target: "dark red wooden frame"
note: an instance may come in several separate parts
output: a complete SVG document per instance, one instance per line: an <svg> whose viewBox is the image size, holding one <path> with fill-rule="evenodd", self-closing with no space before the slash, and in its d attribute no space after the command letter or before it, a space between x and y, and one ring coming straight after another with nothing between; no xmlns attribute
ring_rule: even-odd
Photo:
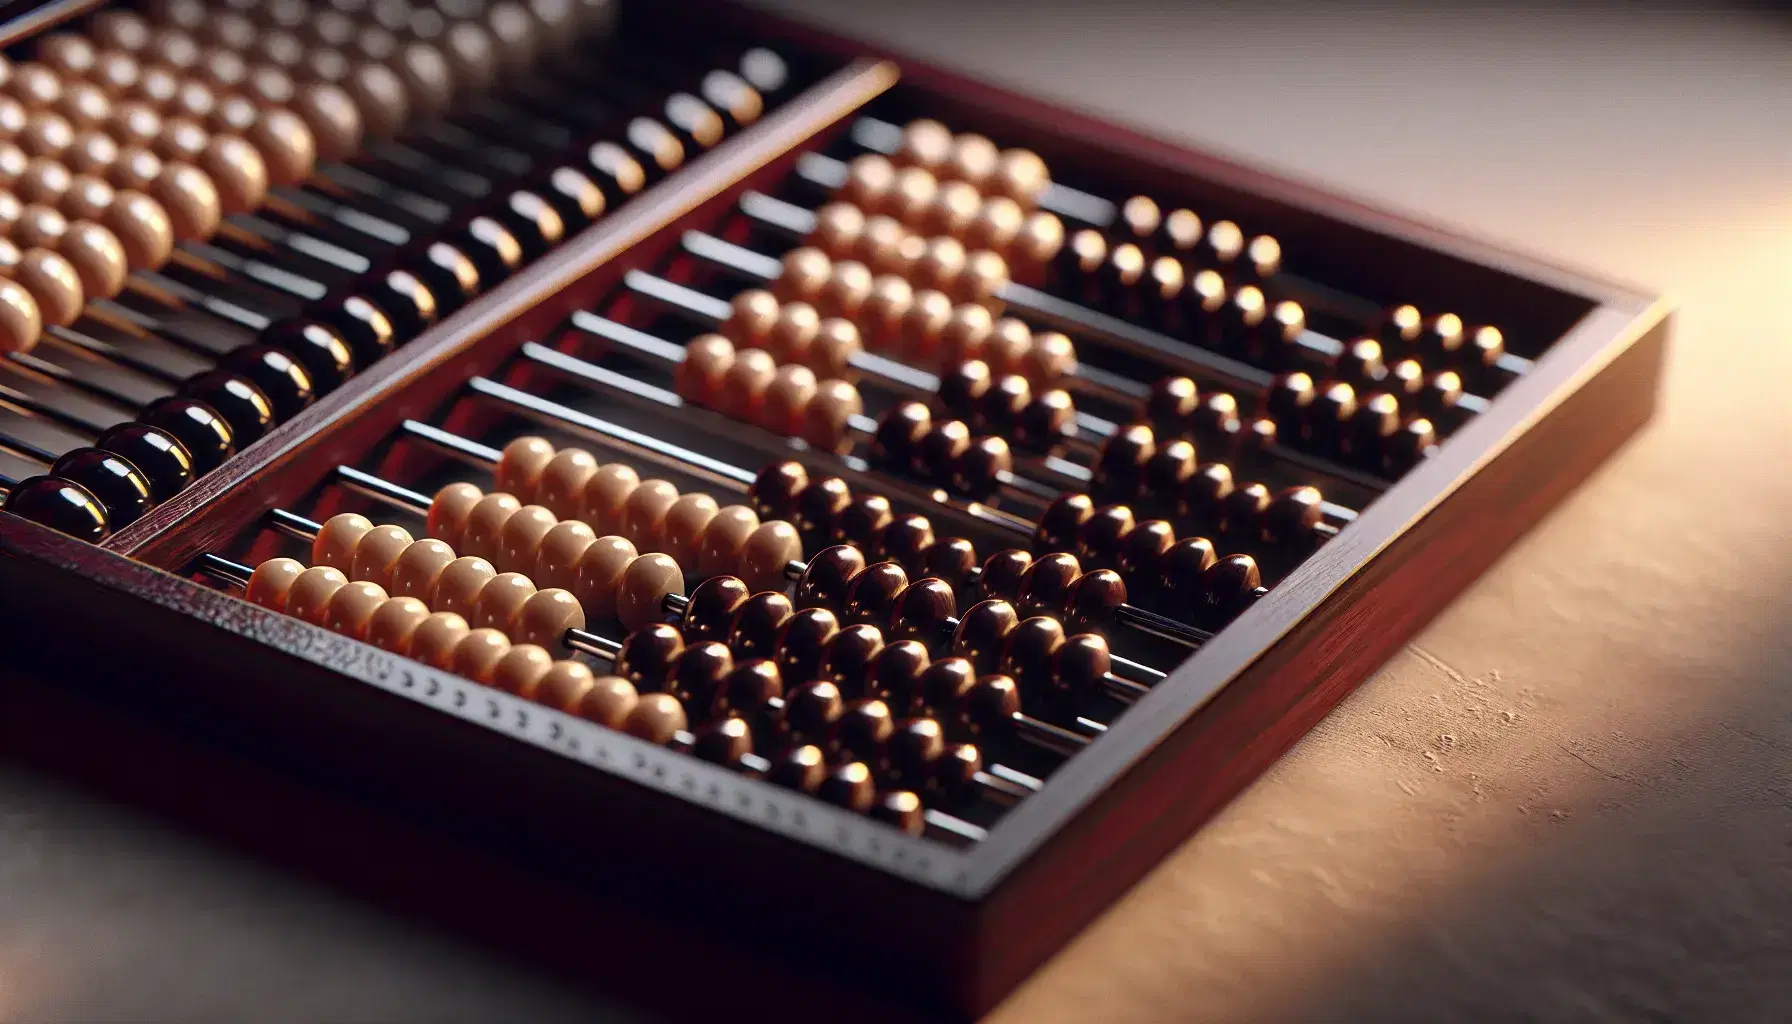
<svg viewBox="0 0 1792 1024"><path fill-rule="evenodd" d="M731 201L735 189L784 174L796 148L890 85L888 65L857 63L438 327L97 550L0 515L0 620L24 671L109 673L127 663L133 672L108 684L126 695L148 693L208 727L255 735L272 753L579 882L603 887L596 875L676 881L680 898L661 910L717 923L750 919L742 941L775 941L810 964L851 973L887 997L965 1016L985 1011L1279 756L1647 420L1654 409L1669 327L1666 306L1640 293L1523 259L1281 179L895 57L903 70L902 103L1041 151L1054 166L1122 176L1136 189L1220 210L1308 251L1348 252L1371 272L1340 282L1370 295L1393 279L1403 294L1513 327L1543 351L1534 368L1271 593L1184 664L970 850L958 852L400 661L151 567L178 567L390 432L401 418L427 412L452 390L676 242L680 222ZM702 0L684 6L739 30L852 60L871 49L760 14ZM71 623L115 623L97 633Z"/></svg>

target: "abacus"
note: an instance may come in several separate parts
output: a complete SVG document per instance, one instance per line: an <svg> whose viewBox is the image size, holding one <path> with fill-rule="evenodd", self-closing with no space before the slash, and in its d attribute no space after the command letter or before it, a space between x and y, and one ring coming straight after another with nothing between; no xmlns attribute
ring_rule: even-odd
<svg viewBox="0 0 1792 1024"><path fill-rule="evenodd" d="M603 877L674 880L724 926L739 911L780 935L791 953L930 1011L983 1012L1271 762L1651 416L1670 322L1663 303L769 16L718 3L591 0L158 0L140 8L63 4L63 23L11 44L0 89L0 595L14 673L79 673L165 705L462 834L497 832L533 866L602 888Z"/></svg>

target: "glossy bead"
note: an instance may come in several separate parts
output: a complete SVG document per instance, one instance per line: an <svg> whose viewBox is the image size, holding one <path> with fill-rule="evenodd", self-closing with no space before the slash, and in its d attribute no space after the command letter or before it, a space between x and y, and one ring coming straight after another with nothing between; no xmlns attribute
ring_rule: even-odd
<svg viewBox="0 0 1792 1024"><path fill-rule="evenodd" d="M1120 608L1128 602L1127 588L1120 575L1112 570L1103 568L1084 574L1073 583L1062 607L1063 620L1066 630L1077 633L1107 630L1112 626Z"/></svg>
<svg viewBox="0 0 1792 1024"><path fill-rule="evenodd" d="M916 711L941 716L953 714L976 683L978 669L970 659L956 655L932 662L920 677L914 697ZM1000 643L990 657L992 661L1000 657ZM1005 641L1006 631L1002 631L1001 640Z"/></svg>
<svg viewBox="0 0 1792 1024"><path fill-rule="evenodd" d="M564 643L568 630L585 628L586 623L584 610L572 592L559 588L547 588L533 593L511 619L509 628L512 636L520 642L543 647L558 657L571 653Z"/></svg>
<svg viewBox="0 0 1792 1024"><path fill-rule="evenodd" d="M325 612L322 625L331 631L358 640L366 640L373 613L389 598L385 590L376 584L368 582L351 582L335 591Z"/></svg>
<svg viewBox="0 0 1792 1024"><path fill-rule="evenodd" d="M772 764L766 775L767 780L775 785L813 795L821 787L827 771L825 753L816 745L801 745L784 750L772 759Z"/></svg>
<svg viewBox="0 0 1792 1024"><path fill-rule="evenodd" d="M760 471L751 486L749 494L754 510L762 520L789 519L796 514L798 497L808 484L808 473L801 463L789 460L770 464Z"/></svg>
<svg viewBox="0 0 1792 1024"><path fill-rule="evenodd" d="M472 604L470 613L462 611L475 629L490 628L511 635L513 623L527 600L537 592L534 584L525 576L512 572L503 572L487 581Z"/></svg>
<svg viewBox="0 0 1792 1024"><path fill-rule="evenodd" d="M1037 523L1034 536L1034 547L1050 551L1073 551L1083 525L1094 515L1095 503L1088 495L1074 494L1059 497L1042 513Z"/></svg>
<svg viewBox="0 0 1792 1024"><path fill-rule="evenodd" d="M901 639L887 643L873 656L865 671L863 690L864 696L882 699L898 710L908 707L916 699L920 678L930 664L928 648L924 643L911 639Z"/></svg>
<svg viewBox="0 0 1792 1024"><path fill-rule="evenodd" d="M739 662L717 690L709 706L709 715L720 718L735 714L754 714L763 710L770 701L783 697L782 676L777 666L767 659L754 659Z"/></svg>
<svg viewBox="0 0 1792 1024"><path fill-rule="evenodd" d="M681 617L680 628L687 641L694 642L726 639L739 606L750 597L751 592L744 582L734 576L716 576L704 581L691 594Z"/></svg>
<svg viewBox="0 0 1792 1024"><path fill-rule="evenodd" d="M489 683L496 689L528 699L534 699L539 683L553 668L554 660L550 653L538 645L523 643L512 646L501 655L489 671Z"/></svg>
<svg viewBox="0 0 1792 1024"><path fill-rule="evenodd" d="M535 501L535 493L546 467L556 454L555 448L545 439L533 436L524 436L514 439L503 447L494 471L494 490L508 492L524 502Z"/></svg>
<svg viewBox="0 0 1792 1024"><path fill-rule="evenodd" d="M613 675L597 677L581 663L561 660L536 686L537 700L609 728L621 730L626 727L640 701L640 695L626 679Z"/></svg>
<svg viewBox="0 0 1792 1024"><path fill-rule="evenodd" d="M968 660L979 674L994 671L999 662L1007 636L1020 619L1013 606L1003 599L984 600L966 611L953 637L951 649L953 655Z"/></svg>
<svg viewBox="0 0 1792 1024"><path fill-rule="evenodd" d="M979 577L977 591L979 598L984 600L995 599L1013 600L1017 598L1025 572L1031 566L1033 558L1030 552L1016 548L993 553L984 563Z"/></svg>
<svg viewBox="0 0 1792 1024"><path fill-rule="evenodd" d="M236 446L230 426L208 406L189 398L172 396L150 403L139 416L139 421L161 430L177 439L188 453L195 476L210 472L236 452Z"/></svg>
<svg viewBox="0 0 1792 1024"><path fill-rule="evenodd" d="M665 518L671 507L679 498L677 487L665 480L651 479L642 482L631 491L623 506L619 520L616 525L616 532L629 540L643 553L663 552L665 545Z"/></svg>
<svg viewBox="0 0 1792 1024"><path fill-rule="evenodd" d="M886 744L887 774L890 782L919 789L931 789L937 784L936 773L946 750L945 731L936 719L922 717L908 719L897 726Z"/></svg>
<svg viewBox="0 0 1792 1024"><path fill-rule="evenodd" d="M352 295L324 310L323 319L331 325L349 346L359 366L367 366L389 353L395 341L395 330L383 311L361 296Z"/></svg>
<svg viewBox="0 0 1792 1024"><path fill-rule="evenodd" d="M449 563L438 576L428 601L433 610L453 612L469 619L473 616L475 606L481 592L487 584L499 574L488 560L474 556L462 556Z"/></svg>
<svg viewBox="0 0 1792 1024"><path fill-rule="evenodd" d="M1303 436L1322 453L1331 453L1339 450L1357 410L1357 400L1354 388L1344 382L1332 382L1321 389L1308 409L1303 428Z"/></svg>
<svg viewBox="0 0 1792 1024"><path fill-rule="evenodd" d="M1055 649L1049 675L1050 685L1058 691L1079 692L1095 692L1111 669L1112 661L1109 646L1102 636L1091 633L1080 633L1069 637Z"/></svg>
<svg viewBox="0 0 1792 1024"><path fill-rule="evenodd" d="M987 500L994 496L1003 482L1012 472L1012 453L1006 441L1001 436L982 436L973 439L952 463L948 480L953 491L973 500Z"/></svg>
<svg viewBox="0 0 1792 1024"><path fill-rule="evenodd" d="M843 602L839 605L843 620L848 623L863 623L881 626L887 625L895 611L898 596L909 582L906 572L896 562L884 561L869 566L854 575L848 583Z"/></svg>
<svg viewBox="0 0 1792 1024"><path fill-rule="evenodd" d="M140 519L153 505L150 481L137 467L121 456L98 448L78 448L64 454L51 465L49 475L74 483L94 497L100 504L110 529L116 531Z"/></svg>
<svg viewBox="0 0 1792 1024"><path fill-rule="evenodd" d="M103 541L110 531L102 505L92 494L77 484L54 476L37 476L20 482L7 496L1 509L73 537L93 543Z"/></svg>
<svg viewBox="0 0 1792 1024"><path fill-rule="evenodd" d="M752 752L752 736L750 727L742 718L728 717L704 726L698 732L693 741L691 752L701 760L731 768L739 765L744 757Z"/></svg>
<svg viewBox="0 0 1792 1024"><path fill-rule="evenodd" d="M820 550L808 561L795 589L796 606L802 608L838 608L844 606L850 585L854 579L867 565L862 549L846 545L837 545Z"/></svg>
<svg viewBox="0 0 1792 1024"><path fill-rule="evenodd" d="M410 657L434 668L446 669L459 643L471 630L463 617L456 613L438 611L429 615L412 633Z"/></svg>
<svg viewBox="0 0 1792 1024"><path fill-rule="evenodd" d="M458 557L450 546L439 540L431 538L414 542L405 547L390 567L387 588L393 595L414 597L427 602L433 599L437 584L442 574Z"/></svg>
<svg viewBox="0 0 1792 1024"><path fill-rule="evenodd" d="M848 545L859 549L875 551L894 518L889 500L882 495L863 494L853 497L835 520L834 531L828 539L835 544Z"/></svg>
<svg viewBox="0 0 1792 1024"><path fill-rule="evenodd" d="M895 720L886 702L873 698L861 698L850 703L833 725L828 746L841 756L865 763L875 768L882 768L885 747L895 731Z"/></svg>
<svg viewBox="0 0 1792 1024"><path fill-rule="evenodd" d="M409 532L395 525L382 525L363 532L353 547L352 555L346 570L353 580L371 582L388 589L394 586L393 574L400 557L415 541Z"/></svg>
<svg viewBox="0 0 1792 1024"><path fill-rule="evenodd" d="M1015 604L1022 615L1057 615L1064 608L1072 585L1082 574L1081 566L1075 557L1067 553L1053 553L1036 558L1022 575Z"/></svg>
<svg viewBox="0 0 1792 1024"><path fill-rule="evenodd" d="M1147 593L1155 586L1163 556L1176 541L1172 524L1164 520L1147 520L1137 524L1121 545L1117 567L1131 588Z"/></svg>
<svg viewBox="0 0 1792 1024"><path fill-rule="evenodd" d="M664 687L684 646L683 638L673 626L657 623L633 631L624 639L613 666L614 674L626 680L639 691L644 693L657 691Z"/></svg>
<svg viewBox="0 0 1792 1024"><path fill-rule="evenodd" d="M444 487L432 498L426 521L427 534L452 546L461 546L471 512L485 496L483 491L470 483L458 482Z"/></svg>
<svg viewBox="0 0 1792 1024"><path fill-rule="evenodd" d="M314 565L300 573L288 593L286 611L289 616L321 626L335 592L350 583L344 573L334 567Z"/></svg>
<svg viewBox="0 0 1792 1024"><path fill-rule="evenodd" d="M893 638L919 640L931 644L943 635L956 610L956 602L951 586L940 579L919 579L905 586L897 595L886 627Z"/></svg>
<svg viewBox="0 0 1792 1024"><path fill-rule="evenodd" d="M1367 387L1378 381L1386 372L1381 343L1375 339L1364 337L1351 342L1337 358L1333 370L1338 378L1359 387Z"/></svg>
<svg viewBox="0 0 1792 1024"><path fill-rule="evenodd" d="M1132 509L1122 505L1099 506L1080 529L1074 553L1080 562L1091 567L1111 568L1117 565L1122 548L1136 525Z"/></svg>
<svg viewBox="0 0 1792 1024"><path fill-rule="evenodd" d="M726 643L739 659L774 658L782 629L795 612L790 601L783 593L772 591L758 591L738 606Z"/></svg>
<svg viewBox="0 0 1792 1024"><path fill-rule="evenodd" d="M1262 515L1263 533L1271 543L1295 547L1309 544L1314 540L1317 528L1323 519L1322 494L1312 486L1296 486L1284 490L1276 495Z"/></svg>
<svg viewBox="0 0 1792 1024"><path fill-rule="evenodd" d="M624 729L632 736L657 745L664 745L671 742L677 733L687 726L686 714L681 703L670 695L661 693L643 694L628 716Z"/></svg>
<svg viewBox="0 0 1792 1024"><path fill-rule="evenodd" d="M507 521L521 510L522 504L515 496L500 491L483 495L468 512L465 526L457 546L463 554L494 560L498 557L499 538Z"/></svg>
<svg viewBox="0 0 1792 1024"><path fill-rule="evenodd" d="M1205 573L1218 560L1211 541L1201 537L1186 537L1172 544L1158 561L1158 576L1156 590L1176 614L1187 615L1196 610L1204 593Z"/></svg>
<svg viewBox="0 0 1792 1024"><path fill-rule="evenodd" d="M878 557L882 560L893 561L911 573L918 572L922 557L929 546L935 542L935 536L931 522L926 516L914 513L908 513L894 517L884 530L877 546Z"/></svg>
<svg viewBox="0 0 1792 1024"><path fill-rule="evenodd" d="M866 764L853 762L838 767L827 774L816 791L816 796L826 802L856 813L867 813L872 809L876 796L875 784L872 771Z"/></svg>
<svg viewBox="0 0 1792 1024"><path fill-rule="evenodd" d="M1076 411L1071 397L1067 391L1055 388L1038 393L1018 414L1012 428L1015 446L1029 453L1044 454L1074 436Z"/></svg>
<svg viewBox="0 0 1792 1024"><path fill-rule="evenodd" d="M823 608L805 608L784 618L772 647L775 651L774 663L782 677L794 680L807 680L819 677L828 644L839 631L839 621L831 610Z"/></svg>
<svg viewBox="0 0 1792 1024"><path fill-rule="evenodd" d="M785 725L796 739L807 742L826 742L833 724L843 712L844 700L839 689L832 681L817 679L802 684L794 688L786 699Z"/></svg>
<svg viewBox="0 0 1792 1024"><path fill-rule="evenodd" d="M899 471L906 471L918 454L924 438L930 435L933 425L932 413L920 402L904 401L891 408L880 420L871 445L870 458L875 464Z"/></svg>
<svg viewBox="0 0 1792 1024"><path fill-rule="evenodd" d="M1176 513L1179 519L1199 526L1218 525L1222 520L1225 503L1235 487L1230 468L1222 463L1209 463L1199 466L1187 482L1177 500Z"/></svg>
<svg viewBox="0 0 1792 1024"><path fill-rule="evenodd" d="M639 556L628 563L616 595L616 616L625 628L635 630L658 622L665 612L667 598L684 595L683 571L666 555L649 553Z"/></svg>
<svg viewBox="0 0 1792 1024"><path fill-rule="evenodd" d="M1255 590L1262 585L1260 571L1255 560L1248 555L1236 554L1218 560L1203 573L1202 584L1203 613L1212 621L1222 622L1234 615L1249 603Z"/></svg>
<svg viewBox="0 0 1792 1024"><path fill-rule="evenodd" d="M775 520L763 523L748 536L741 555L739 573L748 585L756 590L783 589L786 585L788 566L802 557L802 541L795 527L787 522Z"/></svg>
<svg viewBox="0 0 1792 1024"><path fill-rule="evenodd" d="M666 682L666 691L693 707L705 707L710 704L723 682L734 669L734 659L728 648L720 642L708 641L690 644L680 653Z"/></svg>
<svg viewBox="0 0 1792 1024"><path fill-rule="evenodd" d="M263 394L269 401L275 422L283 422L307 408L317 397L309 372L287 353L264 345L247 345L232 352L221 362L222 366L245 379Z"/></svg>
<svg viewBox="0 0 1792 1024"><path fill-rule="evenodd" d="M980 360L971 360L958 365L941 376L937 394L942 408L950 415L962 419L970 420L978 415L983 399L993 384L994 378L988 366Z"/></svg>
<svg viewBox="0 0 1792 1024"><path fill-rule="evenodd" d="M1262 539L1264 519L1273 496L1266 486L1259 482L1253 482L1237 488L1227 498L1223 507L1221 526L1222 532L1242 543L1258 542Z"/></svg>
<svg viewBox="0 0 1792 1024"><path fill-rule="evenodd" d="M388 598L375 610L369 622L365 639L370 644L400 656L411 656L415 633L430 616L430 611L425 603L415 597L400 596Z"/></svg>
<svg viewBox="0 0 1792 1024"><path fill-rule="evenodd" d="M542 540L551 529L559 523L559 519L549 510L539 505L524 506L508 517L499 531L492 559L504 571L529 572L534 568Z"/></svg>
<svg viewBox="0 0 1792 1024"><path fill-rule="evenodd" d="M882 631L875 626L861 623L846 626L832 636L826 647L819 671L820 677L830 680L845 694L856 697L861 694L872 662L885 646Z"/></svg>
<svg viewBox="0 0 1792 1024"><path fill-rule="evenodd" d="M1150 427L1142 424L1135 424L1121 429L1105 443L1094 469L1092 488L1095 494L1108 496L1116 500L1129 500L1138 494L1143 482L1145 468L1156 451L1156 439Z"/></svg>
<svg viewBox="0 0 1792 1024"><path fill-rule="evenodd" d="M1001 670L1026 689L1038 691L1053 687L1053 658L1065 640L1065 628L1056 618L1035 616L1020 621L1007 635L1000 661Z"/></svg>
<svg viewBox="0 0 1792 1024"><path fill-rule="evenodd" d="M761 525L759 518L752 509L741 505L722 507L705 527L697 547L696 570L701 575L713 575L737 572L748 540Z"/></svg>
<svg viewBox="0 0 1792 1024"><path fill-rule="evenodd" d="M248 379L227 371L214 371L194 378L181 386L182 395L210 407L228 424L235 446L239 449L263 437L275 422L272 401Z"/></svg>
<svg viewBox="0 0 1792 1024"><path fill-rule="evenodd" d="M332 392L355 372L356 364L346 342L331 328L317 321L290 319L277 322L262 335L261 341L266 345L291 357L304 367L316 394L320 396Z"/></svg>
<svg viewBox="0 0 1792 1024"><path fill-rule="evenodd" d="M1401 409L1397 398L1388 392L1377 392L1360 402L1341 440L1340 448L1343 455L1360 464L1378 466L1387 439L1399 431L1402 420Z"/></svg>
<svg viewBox="0 0 1792 1024"><path fill-rule="evenodd" d="M366 517L356 513L342 513L331 517L322 524L312 542L310 557L313 565L326 565L350 573L355 551L364 536L374 529L374 524Z"/></svg>
<svg viewBox="0 0 1792 1024"><path fill-rule="evenodd" d="M1162 505L1164 500L1180 492L1199 465L1196 448L1191 442L1183 439L1176 439L1160 445L1144 468L1140 500Z"/></svg>
<svg viewBox="0 0 1792 1024"><path fill-rule="evenodd" d="M982 676L965 696L959 710L960 721L971 734L977 736L1001 732L1011 725L1013 716L1021 711L1020 688L1014 679L1005 675L991 674Z"/></svg>
<svg viewBox="0 0 1792 1024"><path fill-rule="evenodd" d="M1398 477L1416 466L1436 448L1438 440L1432 421L1422 416L1405 423L1399 432L1389 438L1384 448L1383 471L1392 477Z"/></svg>
<svg viewBox="0 0 1792 1024"><path fill-rule="evenodd" d="M1227 450L1241 427L1237 398L1229 393L1219 392L1204 395L1194 415L1193 434L1198 447L1209 447L1215 450Z"/></svg>
<svg viewBox="0 0 1792 1024"><path fill-rule="evenodd" d="M921 555L920 563L917 569L920 576L941 579L955 594L964 592L970 576L978 567L974 545L966 538L942 538L926 546Z"/></svg>
<svg viewBox="0 0 1792 1024"><path fill-rule="evenodd" d="M849 485L840 477L826 477L809 482L797 496L794 522L805 542L812 546L819 545L832 536L838 525L840 517L851 503L853 498Z"/></svg>
<svg viewBox="0 0 1792 1024"><path fill-rule="evenodd" d="M277 612L285 612L288 594L305 567L299 560L283 557L265 560L253 570L245 587L244 596L249 602Z"/></svg>

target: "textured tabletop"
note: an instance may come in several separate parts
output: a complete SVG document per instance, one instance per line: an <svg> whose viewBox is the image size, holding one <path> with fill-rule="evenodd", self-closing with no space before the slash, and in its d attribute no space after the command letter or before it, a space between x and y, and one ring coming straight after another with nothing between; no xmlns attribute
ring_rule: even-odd
<svg viewBox="0 0 1792 1024"><path fill-rule="evenodd" d="M1792 316L1792 22L1748 15L1448 10L1217 12L1170 4L847 5L785 2L888 43L1539 255L1670 292L1682 305L1661 418L1260 781L1012 996L995 1021L1401 1019L1785 1020L1792 1011ZM611 1017L607 997L366 904L47 772L0 760L0 1018L27 1020L573 1020Z"/></svg>

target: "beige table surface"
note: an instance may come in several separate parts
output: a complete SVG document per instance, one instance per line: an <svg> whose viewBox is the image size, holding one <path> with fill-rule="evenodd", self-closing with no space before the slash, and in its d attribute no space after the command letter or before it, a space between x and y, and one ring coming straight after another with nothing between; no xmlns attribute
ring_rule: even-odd
<svg viewBox="0 0 1792 1024"><path fill-rule="evenodd" d="M1792 22L1760 16L1482 10L1272 13L1157 5L857 5L785 3L909 49L1555 259L1670 291L1683 306L1660 420L1210 826L1180 849L996 1012L998 1021L1395 1019L1788 1020L1792 1006L1792 328ZM570 1020L605 1015L590 997L30 773L0 766L0 1016L17 1019Z"/></svg>

